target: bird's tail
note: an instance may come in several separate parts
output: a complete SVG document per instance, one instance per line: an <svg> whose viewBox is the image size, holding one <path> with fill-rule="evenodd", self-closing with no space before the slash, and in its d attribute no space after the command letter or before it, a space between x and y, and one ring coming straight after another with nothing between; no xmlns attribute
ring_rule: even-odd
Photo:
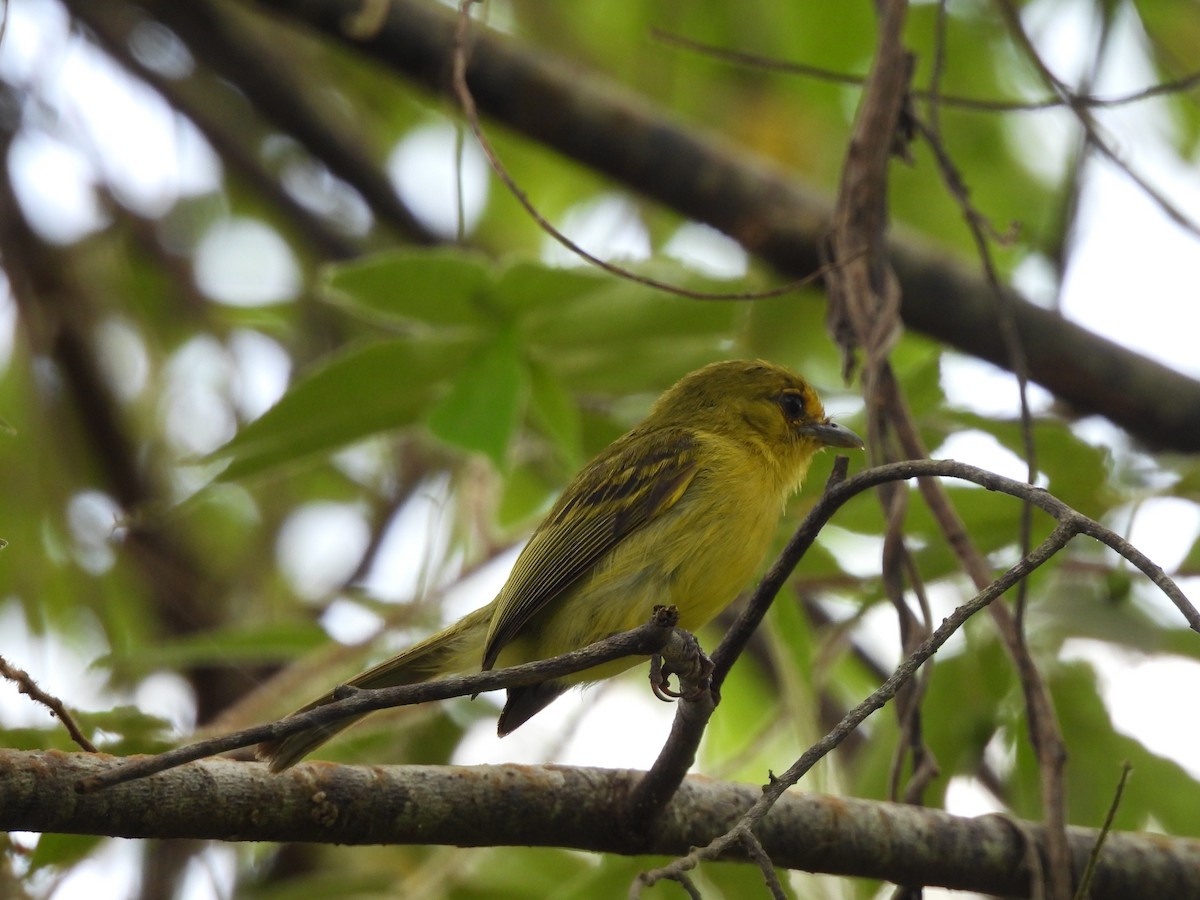
<svg viewBox="0 0 1200 900"><path fill-rule="evenodd" d="M444 675L471 669L480 665L492 613L490 604L468 615L454 624L395 656L363 672L346 683L353 687L371 689L423 682ZM289 768L313 750L358 720L359 716L294 734L275 741L259 744L256 753L258 758L269 763L271 771L276 772ZM334 690L295 711L304 712L334 701Z"/></svg>

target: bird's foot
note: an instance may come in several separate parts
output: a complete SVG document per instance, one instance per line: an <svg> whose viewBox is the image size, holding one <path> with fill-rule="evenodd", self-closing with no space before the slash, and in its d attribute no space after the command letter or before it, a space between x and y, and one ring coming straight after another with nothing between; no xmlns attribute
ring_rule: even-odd
<svg viewBox="0 0 1200 900"><path fill-rule="evenodd" d="M657 698L665 702L672 702L677 699L695 700L710 690L713 665L711 660L704 652L695 636L681 629L676 629L670 641L661 654L651 657L650 683L652 691ZM672 675L678 676L679 690L672 688L670 681Z"/></svg>

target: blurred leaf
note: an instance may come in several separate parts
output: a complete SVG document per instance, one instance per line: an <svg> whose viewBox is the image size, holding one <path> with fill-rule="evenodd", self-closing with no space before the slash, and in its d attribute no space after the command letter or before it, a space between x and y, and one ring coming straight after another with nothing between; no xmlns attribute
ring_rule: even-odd
<svg viewBox="0 0 1200 900"><path fill-rule="evenodd" d="M1013 545L1019 537L1020 500L973 487L958 487L962 482L946 478L946 494L962 519L976 547L986 555ZM909 483L910 498L903 532L909 540L924 577L928 579L946 576L960 571L958 558L946 541L932 514L921 498L916 484ZM847 503L831 521L835 525L863 535L882 534L883 522L879 506L867 495ZM1045 516L1034 518L1034 542L1048 533L1052 526Z"/></svg>
<svg viewBox="0 0 1200 900"><path fill-rule="evenodd" d="M538 514L544 512L559 485L551 485L526 466L515 466L507 475L497 514L498 524L506 528L528 520Z"/></svg>
<svg viewBox="0 0 1200 900"><path fill-rule="evenodd" d="M1200 660L1200 639L1188 628L1163 624L1156 615L1149 614L1143 604L1135 601L1115 601L1103 588L1105 582L1064 577L1055 580L1051 595L1040 599L1030 611L1031 623L1040 642L1061 642L1073 638L1090 638L1143 654L1175 654L1189 659Z"/></svg>
<svg viewBox="0 0 1200 900"><path fill-rule="evenodd" d="M1193 799L1200 793L1200 783L1179 766L1148 751L1139 742L1116 732L1099 691L1095 673L1088 663L1060 664L1047 671L1070 760L1066 768L1069 823L1098 828L1107 813L1123 762L1129 761L1134 769L1113 826L1122 830L1141 830L1154 823L1172 835L1200 837L1200 811ZM1037 817L1039 791L1036 764L1029 746L1022 718L1015 725L1017 736L1017 790L1014 799L1019 815Z"/></svg>
<svg viewBox="0 0 1200 900"><path fill-rule="evenodd" d="M377 254L331 267L327 270L325 286L333 299L351 310L387 321L414 322L439 328L455 326L476 326L487 322L487 290L491 277L490 268L485 260L454 248L409 249Z"/></svg>
<svg viewBox="0 0 1200 900"><path fill-rule="evenodd" d="M840 381L840 360L835 346L827 337L825 329L826 308L822 298L815 292L803 292L762 299L746 304L740 316L739 342L743 352L747 357L764 358L793 368L818 385L824 383L833 384Z"/></svg>
<svg viewBox="0 0 1200 900"><path fill-rule="evenodd" d="M35 872L47 867L67 868L79 862L92 853L105 838L100 836L49 833L41 835L30 859L30 869Z"/></svg>
<svg viewBox="0 0 1200 900"><path fill-rule="evenodd" d="M1034 433L1039 471L1048 479L1048 491L1080 512L1093 518L1099 518L1118 499L1109 485L1111 476L1110 451L1091 445L1075 434L1066 422L1043 420L1034 421ZM993 435L1007 449L1024 459L1024 444L1019 423L993 419L974 413L957 410L947 413L953 420L965 426L978 429Z"/></svg>
<svg viewBox="0 0 1200 900"><path fill-rule="evenodd" d="M230 460L222 476L231 479L259 475L280 466L294 463L319 452L332 450L377 432L415 424L432 404L440 383L464 365L478 345L477 341L460 338L430 338L383 341L342 351L300 380L266 414L244 426L230 442L213 454L213 458Z"/></svg>
<svg viewBox="0 0 1200 900"><path fill-rule="evenodd" d="M735 304L718 302L704 303L655 291L643 286L611 278L603 287L575 296L571 303L529 312L523 319L529 343L547 353L558 353L600 347L619 347L626 342L651 342L666 350L671 340L684 337L725 335L731 327L736 309Z"/></svg>
<svg viewBox="0 0 1200 900"><path fill-rule="evenodd" d="M1190 548L1178 568L1179 572L1190 574L1200 573L1200 536L1192 544Z"/></svg>
<svg viewBox="0 0 1200 900"><path fill-rule="evenodd" d="M496 709L482 699L459 698L451 701L398 708L371 715L364 722L321 749L319 755L321 759L352 764L387 764L395 762L417 765L448 765L470 724L475 721L495 721Z"/></svg>
<svg viewBox="0 0 1200 900"><path fill-rule="evenodd" d="M770 676L763 672L755 655L747 653L734 664L721 688L721 702L705 732L701 753L703 765L721 770L729 779L761 779L764 764L760 752L763 735L779 718L779 705ZM733 761L739 765L732 769Z"/></svg>
<svg viewBox="0 0 1200 900"><path fill-rule="evenodd" d="M119 705L111 709L85 712L77 711L75 717L82 730L95 740L101 731L116 736L117 740L113 743L104 745L102 750L118 755L158 752L167 749L175 726L165 718L148 714L131 705Z"/></svg>
<svg viewBox="0 0 1200 900"><path fill-rule="evenodd" d="M513 331L505 329L498 333L475 359L466 365L453 380L450 391L430 412L428 422L433 433L443 440L469 451L482 453L490 458L497 469L504 469L507 449L518 424L518 417L524 404L528 390L528 375Z"/></svg>
<svg viewBox="0 0 1200 900"><path fill-rule="evenodd" d="M1196 633L1189 628L1168 628L1161 635L1161 652L1175 654L1187 658L1200 659L1200 650L1197 646Z"/></svg>
<svg viewBox="0 0 1200 900"><path fill-rule="evenodd" d="M589 894L596 878L605 878L608 871L600 872L584 855L563 850L505 847L482 851L476 865L457 880L452 896L457 900L523 900L530 897L576 898L582 896L605 896L605 894ZM581 889L589 892L581 895Z"/></svg>
<svg viewBox="0 0 1200 900"><path fill-rule="evenodd" d="M548 437L552 439L563 458L572 469L578 468L583 462L582 425L580 414L573 397L559 378L544 366L533 364L529 369L530 397L532 418Z"/></svg>
<svg viewBox="0 0 1200 900"><path fill-rule="evenodd" d="M777 652L782 656L781 667L785 668L789 667L806 679L814 669L814 654L816 650L809 621L800 606L790 594L781 592L769 610L768 616L772 632L783 637L778 643Z"/></svg>
<svg viewBox="0 0 1200 900"><path fill-rule="evenodd" d="M915 335L906 334L897 347L893 355L893 363L898 381L903 385L904 395L912 412L919 417L931 410L941 410L947 402L941 384L941 347L933 342Z"/></svg>
<svg viewBox="0 0 1200 900"><path fill-rule="evenodd" d="M561 314L570 309L578 299L594 291L606 289L613 281L613 277L588 267L574 268L552 267L529 259L515 259L506 265L497 278L492 299L498 309L513 320L522 318Z"/></svg>
<svg viewBox="0 0 1200 900"><path fill-rule="evenodd" d="M1149 0L1137 4L1135 8L1140 20L1139 25L1150 39L1145 49L1154 66L1154 77L1169 80L1181 76L1181 60L1189 59L1190 48L1197 46L1200 41L1200 24L1194 14L1196 9L1186 0ZM1184 157L1194 157L1200 142L1200 117L1188 91L1177 91L1163 97L1171 125L1169 137Z"/></svg>
<svg viewBox="0 0 1200 900"><path fill-rule="evenodd" d="M238 891L238 900L310 900L314 897L336 897L342 900L384 900L395 895L395 886L398 876L409 855L423 855L419 849L407 848L397 849L387 866L369 865L373 848L340 847L336 865L327 864L302 873L299 877L282 878L263 865L272 849L268 846L262 860L245 874Z"/></svg>
<svg viewBox="0 0 1200 900"><path fill-rule="evenodd" d="M924 734L938 761L943 783L956 774L976 776L986 746L992 739L1001 724L1000 708L1012 694L1014 676L1004 650L991 628L976 625L962 630L967 647L949 655L939 654L934 660L931 679L925 699Z"/></svg>
<svg viewBox="0 0 1200 900"><path fill-rule="evenodd" d="M79 749L78 745L72 740L66 730L56 723L43 728L28 727L0 728L0 747L12 750L42 750L46 749L73 750Z"/></svg>
<svg viewBox="0 0 1200 900"><path fill-rule="evenodd" d="M797 566L793 578L799 583L810 582L819 585L830 580L841 580L846 574L836 558L819 539L810 547Z"/></svg>

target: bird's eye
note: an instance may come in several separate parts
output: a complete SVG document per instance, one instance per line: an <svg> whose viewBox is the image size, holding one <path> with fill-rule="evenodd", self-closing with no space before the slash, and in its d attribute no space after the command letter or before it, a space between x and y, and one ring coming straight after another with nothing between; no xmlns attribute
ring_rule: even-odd
<svg viewBox="0 0 1200 900"><path fill-rule="evenodd" d="M780 406L785 416L789 420L794 421L803 418L806 414L806 410L803 396L796 393L786 393L780 396L779 401Z"/></svg>

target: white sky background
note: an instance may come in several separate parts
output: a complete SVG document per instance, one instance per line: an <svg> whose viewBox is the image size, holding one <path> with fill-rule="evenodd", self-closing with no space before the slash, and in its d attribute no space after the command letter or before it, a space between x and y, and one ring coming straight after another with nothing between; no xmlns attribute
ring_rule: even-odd
<svg viewBox="0 0 1200 900"><path fill-rule="evenodd" d="M210 193L219 187L220 164L191 127L172 116L156 95L133 83L65 29L65 17L53 0L13 0L0 57L0 70L9 81L35 83L59 105L59 121L45 123L49 135L19 137L8 161L29 217L48 239L70 243L104 223L91 186L105 180L123 201L148 215L160 214L182 196ZM1105 162L1090 167L1078 245L1061 300L1065 313L1088 328L1196 377L1200 375L1196 305L1200 288L1200 242L1169 221L1127 178ZM576 720L584 701L576 691L500 743L487 724L473 730L457 753L458 762L542 761L551 746L560 762L643 767L653 759L674 713L630 681L587 694L588 713L563 747L558 736ZM261 412L283 392L289 374L286 353L262 334L242 333L232 350L201 339L178 353L162 413L169 437L182 452L199 453L224 443L234 425L223 400L232 394L242 412ZM1200 773L1200 748L1146 699L1200 689L1200 665L1180 660L1144 661L1093 642L1075 641L1070 652L1099 665L1117 727ZM205 238L197 262L197 284L225 303L252 305L287 300L299 290L298 268L288 249L268 228L248 220L224 220ZM361 509L331 505L307 510L280 539L279 564L298 584L336 584L339 572L362 550L366 526ZM1200 217L1200 176L1160 149L1172 126L1160 103L1153 101L1098 113L1119 152L1181 208ZM0 597L0 626L7 658L29 670L49 690L82 705L107 706L113 701L88 688L87 665L105 649L98 642L30 638L14 606ZM410 136L393 154L388 168L405 199L446 234L453 234L453 132L433 125ZM435 485L391 535L370 583L381 596L409 596L424 572L421 535L442 515L443 499ZM648 244L634 207L614 193L580 204L563 225L598 255L645 255ZM1025 11L1030 30L1052 68L1069 83L1087 53L1086 3L1041 2ZM1180 560L1200 530L1200 511L1184 501L1150 501L1134 518L1130 538L1168 571ZM950 401L991 414L1016 409L1012 378L976 361L947 357L944 379ZM54 894L57 898L122 896L131 878L131 848L118 846L78 869ZM1032 166L1060 166L1071 123L1066 112L1016 117L1015 141L1031 149ZM739 249L706 229L688 225L670 242L671 255L702 260L713 270L737 275L746 263ZM1135 40L1116 41L1096 91L1113 96L1140 89L1155 79ZM102 569L110 518L103 497L80 497L71 514L78 538ZM149 680L130 700L189 728L187 691L180 681L166 676ZM1023 467L988 438L964 434L938 452L1023 478ZM117 326L108 335L123 383L136 391L146 376L136 339ZM217 851L196 867L187 898L208 898L232 877L232 856ZM481 573L447 602L454 616L494 595L512 558ZM490 184L478 155L468 150L465 207L469 221L485 204ZM345 604L325 624L339 639L355 639L374 629L377 620ZM7 723L42 721L45 712L0 687L0 717ZM10 300L0 293L0 372L7 363L16 322ZM965 788L950 797L956 811L968 814L987 810L978 793ZM891 620L870 631L884 659L897 657ZM1126 445L1123 435L1101 421L1081 424L1092 440ZM1032 265L1021 273L1021 287L1034 297L1045 294L1046 282ZM291 548L323 545L329 555L314 559ZM613 735L646 734L645 741L612 740ZM1191 596L1200 598L1200 584L1184 584ZM556 245L545 257L564 265ZM323 541L306 539L316 529Z"/></svg>

